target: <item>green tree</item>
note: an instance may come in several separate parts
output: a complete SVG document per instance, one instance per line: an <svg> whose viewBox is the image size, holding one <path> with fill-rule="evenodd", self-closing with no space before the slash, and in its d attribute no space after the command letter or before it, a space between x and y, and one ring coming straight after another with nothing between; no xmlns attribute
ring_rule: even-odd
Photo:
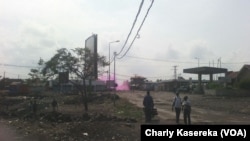
<svg viewBox="0 0 250 141"><path fill-rule="evenodd" d="M241 80L238 85L239 85L239 86L241 89L250 90L250 79L246 78L246 79Z"/></svg>
<svg viewBox="0 0 250 141"><path fill-rule="evenodd" d="M38 66L35 68L33 68L31 69L29 74L28 74L30 77L29 81L28 79L29 84L38 84L42 85L40 84L45 84L48 79L50 76L46 75L43 75L42 71L45 64L44 60L41 58L40 58L38 62Z"/></svg>
<svg viewBox="0 0 250 141"><path fill-rule="evenodd" d="M81 94L84 105L85 111L88 111L88 96L86 84L86 80L90 80L89 79L93 74L93 66L95 63L95 61L97 61L98 67L103 67L108 65L108 61L107 63L105 56L98 56L100 55L94 56L89 50L85 48L77 48L70 50L69 50L65 48L60 48L62 49L57 50L57 52L50 60L46 62L44 67L42 71L43 75L47 76L51 76L58 75L59 72L68 72L72 75L79 79L83 82L83 90L79 81L73 81L69 80L78 90Z"/></svg>

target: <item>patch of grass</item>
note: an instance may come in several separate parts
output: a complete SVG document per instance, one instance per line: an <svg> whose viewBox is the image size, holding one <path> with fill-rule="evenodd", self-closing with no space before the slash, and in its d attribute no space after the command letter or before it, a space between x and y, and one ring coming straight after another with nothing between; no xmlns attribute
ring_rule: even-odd
<svg viewBox="0 0 250 141"><path fill-rule="evenodd" d="M116 102L115 110L115 114L118 116L126 118L132 118L138 120L142 120L143 116L143 110L135 105L131 103L124 99L120 99L120 100Z"/></svg>
<svg viewBox="0 0 250 141"><path fill-rule="evenodd" d="M68 105L72 105L79 104L81 103L82 97L77 95L75 96L65 96L63 99L63 103Z"/></svg>
<svg viewBox="0 0 250 141"><path fill-rule="evenodd" d="M222 89L224 86L222 84L214 82L209 82L208 84L208 88L211 89Z"/></svg>

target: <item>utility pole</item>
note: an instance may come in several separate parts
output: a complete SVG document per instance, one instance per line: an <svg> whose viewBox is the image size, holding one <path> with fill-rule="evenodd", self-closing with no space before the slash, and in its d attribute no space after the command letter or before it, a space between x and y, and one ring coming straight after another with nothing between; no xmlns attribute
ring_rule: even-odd
<svg viewBox="0 0 250 141"><path fill-rule="evenodd" d="M116 69L115 68L116 68L115 64L116 66L115 62L116 64L115 60L116 62L115 58L116 60L116 55L117 55L115 51L114 53L114 93L113 97L114 95L113 99L114 97L113 101L114 99L113 103L115 107L116 93L116 86L117 88L116 81Z"/></svg>
<svg viewBox="0 0 250 141"><path fill-rule="evenodd" d="M217 67L217 68L221 68L221 58L222 57L218 58ZM221 76L221 74L218 75Z"/></svg>
<svg viewBox="0 0 250 141"><path fill-rule="evenodd" d="M200 58L198 57L196 57L194 58L198 60L198 68L200 65Z"/></svg>
<svg viewBox="0 0 250 141"><path fill-rule="evenodd" d="M220 69L221 67L221 56L219 59Z"/></svg>
<svg viewBox="0 0 250 141"><path fill-rule="evenodd" d="M177 66L173 66L174 68L174 82L175 80L174 84L175 82L174 87L174 91L176 91L178 86L177 73Z"/></svg>
<svg viewBox="0 0 250 141"><path fill-rule="evenodd" d="M4 70L3 82L3 89L5 89L5 72Z"/></svg>
<svg viewBox="0 0 250 141"><path fill-rule="evenodd" d="M177 66L173 66L174 68L174 77L176 81L177 78Z"/></svg>
<svg viewBox="0 0 250 141"><path fill-rule="evenodd" d="M110 63L111 65L110 58L110 47L111 43L121 42L118 40L115 41L109 42L109 74L108 83L109 81L108 85L109 91L111 86L110 85Z"/></svg>

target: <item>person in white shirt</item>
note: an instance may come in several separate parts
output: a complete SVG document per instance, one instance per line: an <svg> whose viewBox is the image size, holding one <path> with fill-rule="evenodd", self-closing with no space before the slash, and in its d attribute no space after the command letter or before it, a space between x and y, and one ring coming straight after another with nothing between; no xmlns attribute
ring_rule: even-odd
<svg viewBox="0 0 250 141"><path fill-rule="evenodd" d="M182 106L184 118L184 122L186 125L190 125L191 123L190 112L191 114L191 102L189 101L188 96L185 96L184 99L183 103L182 101Z"/></svg>
<svg viewBox="0 0 250 141"><path fill-rule="evenodd" d="M179 92L176 92L176 96L174 98L172 105L172 111L175 110L176 116L176 123L179 124L180 115L182 107L182 103L181 98L179 95Z"/></svg>

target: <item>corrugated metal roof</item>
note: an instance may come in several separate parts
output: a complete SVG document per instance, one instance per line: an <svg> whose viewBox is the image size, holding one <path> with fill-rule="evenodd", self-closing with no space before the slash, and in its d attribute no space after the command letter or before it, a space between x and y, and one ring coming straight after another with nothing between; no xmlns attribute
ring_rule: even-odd
<svg viewBox="0 0 250 141"><path fill-rule="evenodd" d="M232 78L236 78L239 73L238 71L236 72L230 72L227 76L227 77Z"/></svg>

